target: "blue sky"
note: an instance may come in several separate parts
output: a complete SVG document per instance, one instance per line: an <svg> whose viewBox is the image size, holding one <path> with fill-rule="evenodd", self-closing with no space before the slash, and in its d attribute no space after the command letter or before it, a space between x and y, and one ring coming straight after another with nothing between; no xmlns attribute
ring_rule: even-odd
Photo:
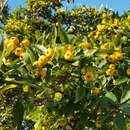
<svg viewBox="0 0 130 130"><path fill-rule="evenodd" d="M98 8L102 5L100 4L103 4L103 6L107 6L108 8L112 8L112 10L117 11L118 11L120 15L125 11L123 10L127 10L130 9L130 0L75 0L75 3L70 5L69 9L73 8L75 6L81 6L79 5L83 4L94 7ZM19 6L20 5L25 6L25 1L28 1L26 0L9 0L9 3L8 1L10 8L11 6L11 10L12 10Z"/></svg>

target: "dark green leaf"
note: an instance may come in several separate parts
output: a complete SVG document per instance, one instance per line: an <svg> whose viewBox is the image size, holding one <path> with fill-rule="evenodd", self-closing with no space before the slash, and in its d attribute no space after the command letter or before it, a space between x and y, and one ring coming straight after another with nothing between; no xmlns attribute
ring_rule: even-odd
<svg viewBox="0 0 130 130"><path fill-rule="evenodd" d="M126 90L126 92L125 90L121 98L121 103L126 102L128 100L130 100L130 90Z"/></svg>
<svg viewBox="0 0 130 130"><path fill-rule="evenodd" d="M114 102L117 102L117 99L115 95L111 92L107 92L105 96L110 99Z"/></svg>
<svg viewBox="0 0 130 130"><path fill-rule="evenodd" d="M76 92L75 103L79 102L82 98L83 99L86 93L85 92L85 88L83 87L79 88L77 88Z"/></svg>
<svg viewBox="0 0 130 130"><path fill-rule="evenodd" d="M117 113L116 116L115 122L119 130L126 130L126 125L124 115L121 113Z"/></svg>
<svg viewBox="0 0 130 130"><path fill-rule="evenodd" d="M120 77L120 79L116 80L116 85L119 85L123 83L128 81L128 79L125 75L125 77Z"/></svg>
<svg viewBox="0 0 130 130"><path fill-rule="evenodd" d="M14 106L13 108L13 112L14 118L13 117L15 125L18 127L19 130L21 128L21 124L23 120L24 111L24 107L21 100L19 98L18 100Z"/></svg>

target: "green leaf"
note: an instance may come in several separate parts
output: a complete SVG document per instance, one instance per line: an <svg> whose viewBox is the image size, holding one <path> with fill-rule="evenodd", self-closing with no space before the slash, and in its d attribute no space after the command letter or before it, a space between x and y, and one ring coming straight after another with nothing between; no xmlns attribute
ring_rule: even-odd
<svg viewBox="0 0 130 130"><path fill-rule="evenodd" d="M38 122L36 121L40 118L42 110L42 106L38 106L36 107L30 111L30 114L29 112L26 118L31 120L35 122Z"/></svg>
<svg viewBox="0 0 130 130"><path fill-rule="evenodd" d="M80 116L80 122L85 126L88 119L87 113L82 113Z"/></svg>
<svg viewBox="0 0 130 130"><path fill-rule="evenodd" d="M36 45L36 48L42 52L44 55L46 51L46 48L42 45Z"/></svg>
<svg viewBox="0 0 130 130"><path fill-rule="evenodd" d="M63 45L64 44L69 44L69 39L65 31L61 25L60 25L58 29L58 34Z"/></svg>
<svg viewBox="0 0 130 130"><path fill-rule="evenodd" d="M124 91L124 93L122 95L121 99L121 103L125 102L130 99L130 90L128 90Z"/></svg>
<svg viewBox="0 0 130 130"><path fill-rule="evenodd" d="M39 30L36 30L35 32L35 36L37 40L39 39L41 35Z"/></svg>
<svg viewBox="0 0 130 130"><path fill-rule="evenodd" d="M0 58L0 68L1 68L3 60L4 56L5 58L5 53L6 53L5 49L4 49Z"/></svg>
<svg viewBox="0 0 130 130"><path fill-rule="evenodd" d="M128 105L127 103L123 105L122 108L121 108L124 113L130 116L130 104Z"/></svg>
<svg viewBox="0 0 130 130"><path fill-rule="evenodd" d="M119 130L126 130L126 125L124 115L121 113L117 113L116 116L115 122Z"/></svg>
<svg viewBox="0 0 130 130"><path fill-rule="evenodd" d="M94 55L97 51L97 49L89 49L91 50L86 50L85 52L85 56L88 56L89 57Z"/></svg>
<svg viewBox="0 0 130 130"><path fill-rule="evenodd" d="M0 89L0 94L1 94L7 90L12 88L16 88L18 86L15 84L12 84L8 85Z"/></svg>
<svg viewBox="0 0 130 130"><path fill-rule="evenodd" d="M107 92L105 96L114 102L117 102L117 99L115 95L111 92Z"/></svg>
<svg viewBox="0 0 130 130"><path fill-rule="evenodd" d="M80 100L84 98L86 93L84 92L86 91L84 87L80 87L82 88L77 88L76 92L75 103L79 102Z"/></svg>
<svg viewBox="0 0 130 130"><path fill-rule="evenodd" d="M116 80L116 85L119 85L128 81L128 79L125 75L125 77L120 77L120 79Z"/></svg>
<svg viewBox="0 0 130 130"><path fill-rule="evenodd" d="M14 65L10 65L8 68L7 66L7 71L12 71L17 69L23 65L25 63L22 62L20 62Z"/></svg>
<svg viewBox="0 0 130 130"><path fill-rule="evenodd" d="M46 82L48 83L51 79L51 69L47 69L46 76Z"/></svg>
<svg viewBox="0 0 130 130"><path fill-rule="evenodd" d="M38 87L38 84L36 84L36 80L27 78L20 78L14 79L16 78L7 78L4 80L10 82L14 83L28 85L34 87Z"/></svg>
<svg viewBox="0 0 130 130"><path fill-rule="evenodd" d="M36 59L35 55L32 49L28 47L26 47L26 49L30 57L31 62L33 63L37 60Z"/></svg>
<svg viewBox="0 0 130 130"><path fill-rule="evenodd" d="M28 52L27 51L24 57L24 60L26 64L31 64L31 61L30 56Z"/></svg>
<svg viewBox="0 0 130 130"><path fill-rule="evenodd" d="M19 98L18 100L14 106L13 108L13 112L12 112L14 116L14 119L13 117L15 125L18 127L19 130L21 128L21 124L23 120L24 111L24 107L21 100Z"/></svg>
<svg viewBox="0 0 130 130"><path fill-rule="evenodd" d="M54 27L54 31L55 33L54 37L53 48L56 48L56 44L57 34L57 29L58 28Z"/></svg>
<svg viewBox="0 0 130 130"><path fill-rule="evenodd" d="M106 114L105 112L101 121L102 124L108 117L109 117L111 112L106 112Z"/></svg>

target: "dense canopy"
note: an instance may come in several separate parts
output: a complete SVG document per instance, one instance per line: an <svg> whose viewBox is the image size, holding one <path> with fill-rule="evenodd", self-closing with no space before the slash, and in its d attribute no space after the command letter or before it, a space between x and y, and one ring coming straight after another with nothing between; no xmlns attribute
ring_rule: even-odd
<svg viewBox="0 0 130 130"><path fill-rule="evenodd" d="M68 11L66 7L63 11L63 0L29 0L26 2L27 8L19 7L10 14L8 11L8 6L3 3L0 4L1 14L0 22L1 20L0 30L2 39L0 45L0 129L5 130L17 129L19 130L23 129L48 130L87 130L91 128L94 130L98 129L107 130L124 130L129 129L128 123L130 114L130 50L130 17L129 12L126 11L121 17L118 13L102 7L98 10L84 5Z"/></svg>

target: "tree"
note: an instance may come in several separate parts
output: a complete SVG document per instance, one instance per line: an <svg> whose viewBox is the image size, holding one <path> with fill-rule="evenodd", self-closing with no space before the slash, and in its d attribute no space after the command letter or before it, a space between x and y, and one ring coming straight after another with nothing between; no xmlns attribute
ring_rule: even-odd
<svg viewBox="0 0 130 130"><path fill-rule="evenodd" d="M1 121L0 128L3 129L26 129L34 129L38 130L45 129L70 129L74 130L94 128L95 129L116 129L125 130L129 117L129 100L130 96L129 83L130 70L129 65L129 56L130 50L129 43L130 15L127 13L118 17L118 13L110 11L109 9L105 8L97 10L94 8L83 6L79 8L75 8L70 11L60 9L63 5L61 0L48 0L44 1L38 0L30 0L26 3L28 8L19 7L10 15L2 31L2 42L0 45L1 50L0 61L0 101L1 99L0 106L1 113L0 120Z"/></svg>

